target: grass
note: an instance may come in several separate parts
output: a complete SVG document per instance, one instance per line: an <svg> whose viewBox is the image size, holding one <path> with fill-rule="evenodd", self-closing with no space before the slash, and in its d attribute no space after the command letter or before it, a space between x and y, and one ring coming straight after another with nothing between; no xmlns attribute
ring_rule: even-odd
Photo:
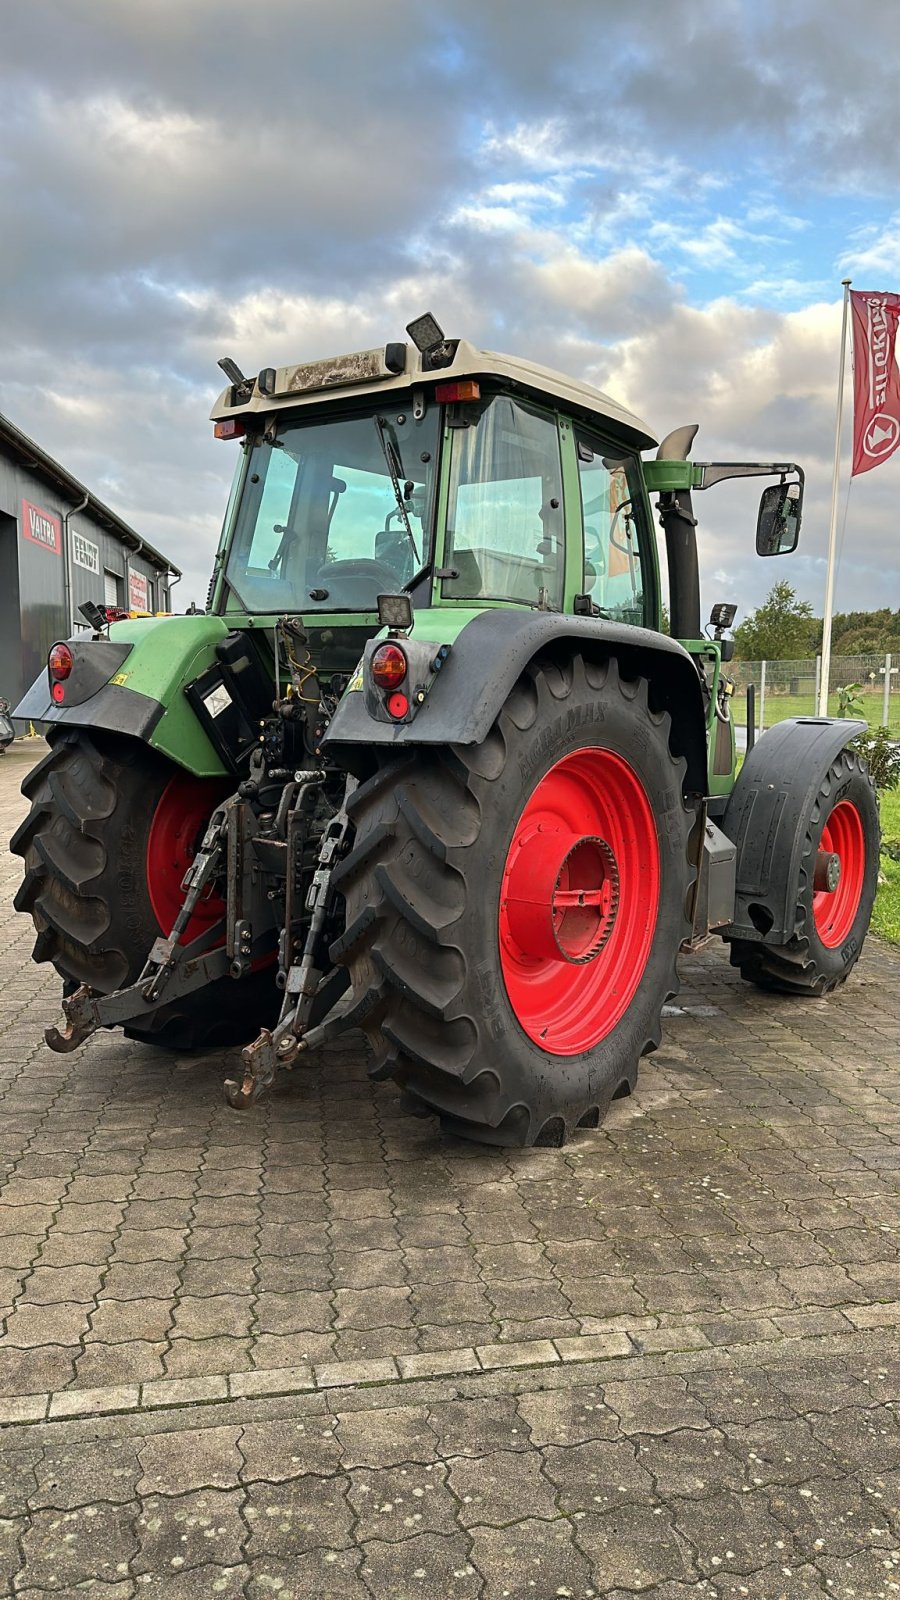
<svg viewBox="0 0 900 1600"><path fill-rule="evenodd" d="M882 854L881 869L885 882L879 885L872 920L872 929L892 943L900 945L900 863ZM883 837L895 841L900 840L900 790L894 790L883 795L881 799L881 821Z"/></svg>
<svg viewBox="0 0 900 1600"><path fill-rule="evenodd" d="M765 704L765 724L767 728L780 721L795 717L816 715L813 694L797 696L784 695L767 690ZM861 719L867 721L870 728L874 729L882 725L883 700L881 693L872 694L866 693L861 696L862 706ZM893 734L900 737L900 694L895 693L890 697L889 726ZM744 691L738 690L735 695L735 720L744 723L746 700ZM837 693L829 696L829 716L838 716L839 712ZM759 694L757 691L756 704L757 725L759 718Z"/></svg>

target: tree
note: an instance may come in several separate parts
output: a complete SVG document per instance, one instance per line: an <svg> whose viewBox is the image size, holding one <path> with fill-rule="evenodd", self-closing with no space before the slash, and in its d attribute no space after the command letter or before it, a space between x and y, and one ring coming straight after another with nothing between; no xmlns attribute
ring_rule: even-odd
<svg viewBox="0 0 900 1600"><path fill-rule="evenodd" d="M763 604L735 630L736 655L745 660L802 658L812 653L815 625L812 608L809 602L797 600L793 587L786 580L775 584Z"/></svg>

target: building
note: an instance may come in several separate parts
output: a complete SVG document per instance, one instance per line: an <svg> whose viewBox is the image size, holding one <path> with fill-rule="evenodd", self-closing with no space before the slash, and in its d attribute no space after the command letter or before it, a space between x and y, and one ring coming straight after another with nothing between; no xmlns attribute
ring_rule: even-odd
<svg viewBox="0 0 900 1600"><path fill-rule="evenodd" d="M172 585L181 577L180 570L7 419L0 414L0 694L14 706L43 668L52 643L87 628L78 608L87 601L150 612L169 610Z"/></svg>

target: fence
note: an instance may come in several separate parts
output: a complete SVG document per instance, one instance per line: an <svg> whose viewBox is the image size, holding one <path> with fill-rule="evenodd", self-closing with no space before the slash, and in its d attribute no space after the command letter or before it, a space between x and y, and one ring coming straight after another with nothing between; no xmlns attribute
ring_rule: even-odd
<svg viewBox="0 0 900 1600"><path fill-rule="evenodd" d="M821 656L800 660L732 661L725 669L735 683L734 713L736 724L746 724L746 689L752 683L756 688L756 732L787 718L816 714L821 671ZM841 690L855 684L862 707L861 715L872 728L885 725L900 736L900 653L832 657L830 674L828 706L829 715L839 715L841 708Z"/></svg>

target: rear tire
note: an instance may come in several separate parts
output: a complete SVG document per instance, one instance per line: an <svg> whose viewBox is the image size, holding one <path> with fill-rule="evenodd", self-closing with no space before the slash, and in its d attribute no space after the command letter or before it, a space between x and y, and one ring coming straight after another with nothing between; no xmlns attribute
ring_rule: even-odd
<svg viewBox="0 0 900 1600"><path fill-rule="evenodd" d="M25 859L25 878L15 898L15 909L32 914L37 934L32 958L55 965L67 993L83 983L104 995L136 981L156 937L169 934L179 900L177 851L187 849L187 839L172 841L172 826L187 814L189 830L195 837L216 805L232 788L229 779L192 780L141 744L124 737L77 729L55 733L49 754L27 775L21 790L31 801L31 811L12 838L11 849ZM236 982L227 977L163 1007L149 1017L147 1028L125 1028L128 1036L165 1047L186 1050L248 1042L279 1005L271 969ZM168 845L171 869L148 882L148 841L163 822L162 853ZM201 914L200 924L210 924L218 914L215 906Z"/></svg>
<svg viewBox="0 0 900 1600"><path fill-rule="evenodd" d="M730 963L739 968L742 978L768 991L821 997L843 984L858 961L869 925L877 887L880 839L879 813L876 792L865 763L854 751L843 749L824 776L808 817L801 822L803 841L793 934L782 946L739 940L731 941ZM836 891L815 890L816 859L821 850L839 857L842 871Z"/></svg>
<svg viewBox="0 0 900 1600"><path fill-rule="evenodd" d="M533 664L519 680L483 745L410 750L388 760L351 798L356 841L335 877L346 900L346 930L330 953L351 970L352 1020L366 1031L373 1050L372 1077L393 1077L416 1103L438 1114L449 1132L501 1145L563 1144L576 1127L597 1127L614 1096L634 1089L639 1059L660 1043L662 1004L677 990L676 954L688 930L686 902L691 873L686 850L692 817L683 800L684 762L669 749L670 717L649 707L647 680L621 680L616 661L597 663L577 657L562 664ZM541 866L539 848L514 884L515 847L530 848L541 831L566 868L550 861L546 904L533 915L528 886ZM583 909L574 888L585 874L607 875L604 905ZM604 797L605 781L593 785L592 772L616 778L633 801L619 814ZM584 785L586 820L580 822L578 784Z"/></svg>

